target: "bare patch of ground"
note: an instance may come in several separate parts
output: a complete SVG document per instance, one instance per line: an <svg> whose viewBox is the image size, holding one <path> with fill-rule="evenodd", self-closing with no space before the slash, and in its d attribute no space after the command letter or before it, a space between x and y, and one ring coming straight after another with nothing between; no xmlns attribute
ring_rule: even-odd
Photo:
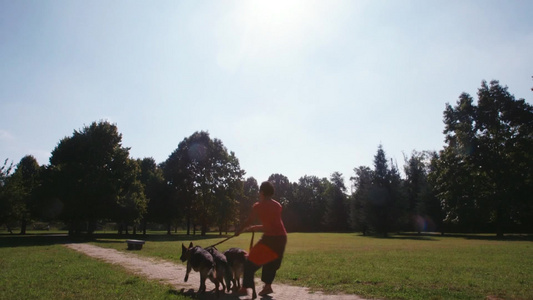
<svg viewBox="0 0 533 300"><path fill-rule="evenodd" d="M195 291L199 288L200 282L199 274L193 271L189 276L188 282L182 282L185 276L186 270L185 266L162 260L143 257L130 253L121 252L114 249L104 248L88 244L66 244L66 247L80 252L91 257L110 263L120 265L130 272L165 284L169 284L176 288L176 293L182 293L188 295L195 295L199 299L217 299L213 291L215 286L207 279L207 292L202 295L196 295ZM260 297L257 299L290 300L304 299L311 300L365 300L355 295L327 295L320 293L312 293L306 288L273 283L273 287L274 293L268 296ZM223 300L238 300L251 299L251 296L239 296L232 294L225 294L221 292L218 299ZM260 282L256 282L259 291L262 285Z"/></svg>

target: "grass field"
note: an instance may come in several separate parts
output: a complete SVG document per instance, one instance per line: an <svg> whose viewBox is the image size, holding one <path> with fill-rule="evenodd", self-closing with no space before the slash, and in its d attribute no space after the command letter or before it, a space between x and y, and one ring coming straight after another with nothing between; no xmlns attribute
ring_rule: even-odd
<svg viewBox="0 0 533 300"><path fill-rule="evenodd" d="M490 236L475 235L467 236L416 236L400 235L387 238L364 237L357 234L311 233L291 233L285 257L276 281L308 287L331 293L352 293L368 298L395 299L533 299L533 243L531 237L511 238L497 240ZM115 268L86 258L54 244L33 246L3 247L3 241L25 240L0 236L0 267L9 273L0 275L0 296L5 282L12 289L17 288L17 279L33 275L36 271L35 265L26 261L18 263L26 265L26 272L12 270L17 265L9 262L31 257L41 266L53 266L56 270L36 277L48 277L45 275L66 272L56 279L41 279L45 283L38 283L39 289L34 289L34 293L49 295L60 293L63 289L58 287L80 276L88 278L93 286L103 286L97 289L115 296L120 294L123 286L144 288L145 282L134 276L126 274ZM161 258L178 262L182 243L187 244L191 241L205 247L224 239L214 234L206 237L178 235L151 234L145 237L137 236L148 241L142 250L134 253L141 255ZM96 235L90 242L97 245L126 251L125 237L109 235ZM231 247L249 248L251 234L245 234L221 244L218 248L223 251ZM161 298L176 297L169 287L161 287L158 293ZM110 276L90 276L105 269L104 273L121 274ZM76 272L80 269L92 269L92 273L81 275ZM82 260L83 266L65 268L65 265L75 264ZM62 267L54 266L60 261L65 261ZM154 297L144 297L141 293L138 299L150 299ZM58 296L41 298L62 298ZM23 295L17 298L28 298Z"/></svg>
<svg viewBox="0 0 533 300"><path fill-rule="evenodd" d="M125 273L121 268L91 259L83 255L68 249L60 244L66 239L59 237L26 236L10 236L0 235L0 299L4 300L25 299L154 299L171 299L180 300L191 299L181 295L171 287L148 281L136 276Z"/></svg>

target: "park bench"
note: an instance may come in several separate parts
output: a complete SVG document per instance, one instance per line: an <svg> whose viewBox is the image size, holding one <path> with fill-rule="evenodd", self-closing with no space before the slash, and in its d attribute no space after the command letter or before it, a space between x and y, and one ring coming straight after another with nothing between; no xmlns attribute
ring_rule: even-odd
<svg viewBox="0 0 533 300"><path fill-rule="evenodd" d="M126 240L126 242L128 245L128 250L141 250L143 245L145 244L145 241L143 240Z"/></svg>

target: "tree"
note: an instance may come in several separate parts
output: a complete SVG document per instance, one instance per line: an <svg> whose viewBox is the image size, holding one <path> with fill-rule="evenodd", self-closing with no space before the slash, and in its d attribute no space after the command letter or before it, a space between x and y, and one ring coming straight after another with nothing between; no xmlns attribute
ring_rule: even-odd
<svg viewBox="0 0 533 300"><path fill-rule="evenodd" d="M387 159L384 151L382 145L379 145L376 155L374 157L374 171L366 167L355 168L356 176L350 179L355 183L356 191L352 197L351 212L351 225L355 228L360 228L365 235L368 230L386 236L390 232L399 228L404 218L404 214L406 205L404 200L403 189L403 183L396 167L393 163L389 170Z"/></svg>
<svg viewBox="0 0 533 300"><path fill-rule="evenodd" d="M500 238L505 231L517 226L531 225L533 210L530 196L533 191L533 156L531 152L533 145L533 107L522 99L516 100L508 91L507 87L502 87L498 81L491 81L489 86L484 80L478 91L478 104L474 105L472 97L466 93L462 93L454 107L448 104L444 113L445 132L447 144L440 154L436 166L435 182L439 197L444 204L448 219L452 218L463 225L473 216L476 216L473 229L486 230L493 226Z"/></svg>
<svg viewBox="0 0 533 300"><path fill-rule="evenodd" d="M147 212L143 220L143 234L146 233L147 222L154 222L164 224L167 229L167 234L171 235L171 227L174 222L180 218L180 204L177 198L172 196L172 191L165 181L161 167L157 165L154 159L150 157L138 161L141 167L140 180L144 187L145 195L148 201Z"/></svg>
<svg viewBox="0 0 533 300"><path fill-rule="evenodd" d="M292 198L292 187L290 182L288 178L281 174L273 174L269 176L268 181L272 183L275 189L274 198L278 200L283 206L286 206Z"/></svg>
<svg viewBox="0 0 533 300"><path fill-rule="evenodd" d="M307 175L300 178L298 182L293 184L293 198L284 211L285 215L285 225L288 231L320 231L324 229L322 222L317 222L317 220L323 220L326 208L326 190L329 185L329 183L326 178L320 179L315 176L309 176Z"/></svg>
<svg viewBox="0 0 533 300"><path fill-rule="evenodd" d="M22 158L17 167L13 175L11 184L17 185L18 193L17 202L19 207L18 211L21 227L20 234L25 234L27 225L33 215L35 215L36 197L36 191L39 185L40 168L35 157L28 155Z"/></svg>
<svg viewBox="0 0 533 300"><path fill-rule="evenodd" d="M393 207L392 198L389 192L389 172L387 160L382 145L379 145L377 153L374 157L374 165L372 189L370 191L369 200L370 200L367 206L367 219L369 219L369 224L373 230L386 236L390 232L392 223Z"/></svg>
<svg viewBox="0 0 533 300"><path fill-rule="evenodd" d="M475 126L478 143L478 151L474 158L484 178L483 184L484 188L480 194L485 211L489 214L496 227L497 234L500 238L513 224L533 218L531 194L533 190L533 155L531 151L533 147L533 107L526 103L524 99L515 100L514 96L509 93L507 87L502 87L498 81L491 81L490 86L484 81L478 92L478 105Z"/></svg>
<svg viewBox="0 0 533 300"><path fill-rule="evenodd" d="M97 220L115 220L120 223L128 223L135 222L144 211L146 206L146 200L138 176L140 169L135 162L129 158L129 149L121 146L122 135L118 133L116 125L103 121L95 122L79 131L75 130L72 136L63 138L53 151L50 160L51 189L63 208L59 217L69 225L69 234L78 234L82 231L94 232Z"/></svg>
<svg viewBox="0 0 533 300"><path fill-rule="evenodd" d="M187 224L187 234L190 234L190 228L191 222L194 230L196 224L201 224L201 234L204 236L209 226L215 223L220 223L221 207L235 208L236 204L233 199L239 192L239 184L245 172L240 169L239 162L233 152L229 153L221 141L217 139L211 139L208 133L201 131L195 133L181 142L176 149L162 165L165 179L172 188L174 193L183 201L184 205Z"/></svg>
<svg viewBox="0 0 533 300"><path fill-rule="evenodd" d="M405 181L405 190L407 210L409 217L409 225L408 230L414 230L419 232L424 231L434 231L438 225L441 230L440 225L443 218L440 207L440 203L435 196L431 185L428 178L431 171L431 165L432 159L437 154L433 152L421 152L413 151L410 158L405 158L406 162L404 170L406 176Z"/></svg>
<svg viewBox="0 0 533 300"><path fill-rule="evenodd" d="M12 174L13 167L13 163L8 164L8 158L4 162L2 167L0 167L0 224L6 224L8 230L12 235L11 223L15 222L18 214L13 200L12 193L11 189L8 183L10 178Z"/></svg>
<svg viewBox="0 0 533 300"><path fill-rule="evenodd" d="M258 201L259 195L259 187L257 181L254 177L249 177L243 183L243 193L239 196L238 200L239 204L239 211L238 222L239 226L246 220L250 213L252 209L253 204Z"/></svg>
<svg viewBox="0 0 533 300"><path fill-rule="evenodd" d="M346 192L346 188L344 184L344 180L341 173L335 171L330 178L330 183L325 191L326 203L326 208L323 220L325 227L330 231L347 231L349 228L347 199Z"/></svg>
<svg viewBox="0 0 533 300"><path fill-rule="evenodd" d="M216 195L215 207L216 215L216 220L219 230L219 234L221 235L223 231L227 232L230 226L234 224L237 220L239 215L238 213L239 203L237 200L243 193L243 185L242 178L245 173L244 171L240 169L239 162L234 152L229 152L228 161L225 166L225 168L219 169L218 175L226 180L226 182L219 185L215 191Z"/></svg>
<svg viewBox="0 0 533 300"><path fill-rule="evenodd" d="M133 234L136 234L136 230L147 210L147 201L144 191L144 187L139 179L139 175L141 172L140 166L136 160L126 157L125 162L118 171L122 173L121 186L118 190L118 195L116 203L116 208L113 219L119 222L118 234L122 234L124 229L127 235L129 226L133 226Z"/></svg>
<svg viewBox="0 0 533 300"><path fill-rule="evenodd" d="M480 181L480 177L471 175L476 174L474 162L471 158L476 146L474 123L475 111L472 97L463 92L459 98L455 107L447 104L444 112L445 134L445 141L447 145L440 153L434 164L434 171L430 176L436 195L441 202L445 215L444 222L449 226L453 226L455 230L468 231L473 231L487 221L482 219L482 215L478 214L479 206L479 201L476 201L476 193L475 188Z"/></svg>
<svg viewBox="0 0 533 300"><path fill-rule="evenodd" d="M388 193L390 198L391 205L390 210L390 220L391 230L400 230L403 228L405 228L408 223L408 206L407 199L405 195L405 191L404 182L401 177L397 166L391 158L391 168L389 171Z"/></svg>
<svg viewBox="0 0 533 300"><path fill-rule="evenodd" d="M370 167L362 166L354 169L356 175L350 178L355 189L355 192L351 195L350 216L350 222L351 228L357 231L361 231L365 236L370 228L369 218L366 214L370 213L371 206L370 197L370 192L372 191L374 174Z"/></svg>

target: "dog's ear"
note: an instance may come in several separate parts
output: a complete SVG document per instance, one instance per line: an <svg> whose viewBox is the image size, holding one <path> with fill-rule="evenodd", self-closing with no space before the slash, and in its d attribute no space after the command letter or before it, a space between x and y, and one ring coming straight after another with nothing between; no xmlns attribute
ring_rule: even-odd
<svg viewBox="0 0 533 300"><path fill-rule="evenodd" d="M191 241L189 247L190 248L194 247L193 246L193 243Z"/></svg>

